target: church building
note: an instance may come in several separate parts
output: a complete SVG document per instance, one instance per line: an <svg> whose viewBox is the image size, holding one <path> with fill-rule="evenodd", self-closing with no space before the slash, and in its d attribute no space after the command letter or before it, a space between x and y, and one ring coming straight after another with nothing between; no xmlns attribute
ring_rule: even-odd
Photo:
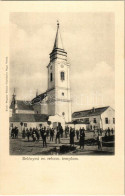
<svg viewBox="0 0 125 196"><path fill-rule="evenodd" d="M64 49L61 37L59 23L57 23L57 30L53 48L51 53L50 54L50 61L48 65L47 64L48 76L48 87L46 91L41 94L38 95L30 101L17 100L16 98L16 94L14 92L10 108L10 123L14 125L17 121L20 123L25 121L27 125L30 124L30 117L32 114L32 118L34 122L36 118L37 119L39 124L49 121L57 126L60 122L64 127L66 122L70 122L71 120L71 107L70 86L70 80L69 78L70 66L67 60L67 53Z"/></svg>
<svg viewBox="0 0 125 196"><path fill-rule="evenodd" d="M28 127L49 126L55 127L54 128L60 124L65 128L65 125L74 126L75 123L79 127L84 127L87 129L94 129L101 128L106 129L109 127L115 129L115 110L108 106L104 107L91 109L87 110L77 111L71 114L71 108L70 85L70 67L69 63L67 59L67 53L64 48L63 45L60 32L60 27L58 22L57 25L57 30L56 34L53 48L50 54L50 61L47 66L48 78L48 87L46 91L40 94L37 93L33 99L29 101L17 100L15 92L14 92L12 100L10 107L10 120L11 126L16 126L20 127L20 124L23 124Z"/></svg>

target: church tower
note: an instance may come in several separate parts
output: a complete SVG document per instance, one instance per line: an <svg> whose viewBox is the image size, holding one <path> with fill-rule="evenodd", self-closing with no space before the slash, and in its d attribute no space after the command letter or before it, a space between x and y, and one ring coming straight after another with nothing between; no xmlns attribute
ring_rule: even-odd
<svg viewBox="0 0 125 196"><path fill-rule="evenodd" d="M64 117L65 122L67 122L71 121L71 107L70 88L69 69L70 69L69 64L67 60L67 52L64 50L62 41L60 31L59 23L57 21L57 30L54 45L52 52L50 54L50 62L48 66L47 65L48 73L48 88L47 92L48 98L48 115L54 116L57 115L62 116L63 119Z"/></svg>

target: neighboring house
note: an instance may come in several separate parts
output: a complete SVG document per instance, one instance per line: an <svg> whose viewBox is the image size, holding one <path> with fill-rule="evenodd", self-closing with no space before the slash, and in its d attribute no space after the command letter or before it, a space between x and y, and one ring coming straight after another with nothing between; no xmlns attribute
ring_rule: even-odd
<svg viewBox="0 0 125 196"><path fill-rule="evenodd" d="M89 110L86 110L75 112L72 114L72 121L76 121L78 124L78 121L81 122L86 119L87 121L88 119L89 123L88 126L86 123L86 127L89 129L96 129L101 128L105 130L106 129L109 127L111 130L111 128L115 129L115 110L109 106L106 107L94 108L93 108Z"/></svg>

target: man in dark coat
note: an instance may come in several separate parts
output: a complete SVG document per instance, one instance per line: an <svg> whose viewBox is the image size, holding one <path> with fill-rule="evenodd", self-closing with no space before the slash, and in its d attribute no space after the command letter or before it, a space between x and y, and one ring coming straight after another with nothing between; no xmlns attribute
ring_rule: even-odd
<svg viewBox="0 0 125 196"><path fill-rule="evenodd" d="M14 130L16 129L12 128L11 133L11 137L13 140L14 136Z"/></svg>
<svg viewBox="0 0 125 196"><path fill-rule="evenodd" d="M47 147L46 139L47 135L46 129L44 127L43 136L43 147L46 146Z"/></svg>
<svg viewBox="0 0 125 196"><path fill-rule="evenodd" d="M43 141L44 128L40 128L40 134Z"/></svg>
<svg viewBox="0 0 125 196"><path fill-rule="evenodd" d="M22 134L22 138L25 139L26 133L25 132L25 128L23 128Z"/></svg>
<svg viewBox="0 0 125 196"><path fill-rule="evenodd" d="M113 136L114 133L114 129L112 127L111 132Z"/></svg>
<svg viewBox="0 0 125 196"><path fill-rule="evenodd" d="M73 145L74 147L74 140L75 132L73 128L71 128L70 131L70 145L72 146Z"/></svg>
<svg viewBox="0 0 125 196"><path fill-rule="evenodd" d="M110 136L110 132L111 132L110 128L108 126L107 134L108 132L108 136Z"/></svg>
<svg viewBox="0 0 125 196"><path fill-rule="evenodd" d="M56 140L56 144L58 139L58 143L60 143L60 134L59 127L57 127Z"/></svg>
<svg viewBox="0 0 125 196"><path fill-rule="evenodd" d="M77 128L76 132L77 140L79 139L79 130Z"/></svg>
<svg viewBox="0 0 125 196"><path fill-rule="evenodd" d="M82 146L83 150L84 149L84 145L85 135L84 129L80 129L80 150Z"/></svg>
<svg viewBox="0 0 125 196"><path fill-rule="evenodd" d="M26 130L26 135L29 143L30 133L30 132L28 128Z"/></svg>
<svg viewBox="0 0 125 196"><path fill-rule="evenodd" d="M50 129L50 141L53 141L54 133L54 129L52 129L54 128Z"/></svg>
<svg viewBox="0 0 125 196"><path fill-rule="evenodd" d="M32 138L35 143L36 140L36 135L35 128L33 128L32 134Z"/></svg>
<svg viewBox="0 0 125 196"><path fill-rule="evenodd" d="M36 126L35 134L36 132L37 141L39 142L40 135L39 134L38 128Z"/></svg>

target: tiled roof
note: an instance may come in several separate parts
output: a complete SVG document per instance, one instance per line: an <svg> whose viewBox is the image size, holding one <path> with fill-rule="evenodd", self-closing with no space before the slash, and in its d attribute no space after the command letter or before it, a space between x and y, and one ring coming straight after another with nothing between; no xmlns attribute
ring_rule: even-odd
<svg viewBox="0 0 125 196"><path fill-rule="evenodd" d="M107 109L110 107L108 106L104 107L96 108L89 109L91 110L86 110L75 112L72 114L72 118L88 117L93 116L97 116L101 114Z"/></svg>
<svg viewBox="0 0 125 196"><path fill-rule="evenodd" d="M10 122L47 122L48 118L49 117L45 114L24 114L20 113L22 114L16 113L18 114L13 114L11 118L10 116Z"/></svg>
<svg viewBox="0 0 125 196"><path fill-rule="evenodd" d="M17 109L20 110L33 110L33 107L30 101L16 100ZM10 109L14 109L14 102L11 102Z"/></svg>
<svg viewBox="0 0 125 196"><path fill-rule="evenodd" d="M41 103L41 102L47 95L47 93L45 92L37 96L33 99L32 98L32 102L31 100L32 104L35 104L38 103L36 104L40 103Z"/></svg>

